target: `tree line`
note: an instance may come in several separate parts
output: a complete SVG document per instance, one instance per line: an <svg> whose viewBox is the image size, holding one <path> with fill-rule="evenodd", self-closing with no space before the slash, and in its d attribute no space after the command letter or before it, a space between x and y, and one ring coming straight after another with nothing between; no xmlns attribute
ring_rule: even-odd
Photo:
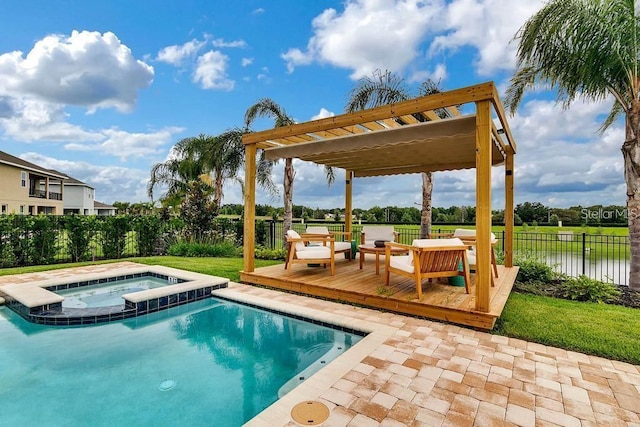
<svg viewBox="0 0 640 427"><path fill-rule="evenodd" d="M612 205L573 206L568 208L559 208L549 207L539 202L525 202L517 205L514 209L514 224L519 225L525 224L574 225L614 225L627 226L628 220L624 206ZM354 221L390 223L419 224L421 219L421 211L414 207L385 206L385 207L375 206L369 209L354 208L352 212ZM476 206L432 207L432 222L439 224L453 223L458 224L475 224ZM335 221L344 222L345 208L327 208L309 207L301 205L292 205L293 217L309 221ZM284 208L261 204L257 204L255 213L257 217L264 217L276 220L281 220L284 214ZM220 214L242 216L244 207L240 204L226 204L220 210ZM504 224L504 210L492 210L492 222L497 225Z"/></svg>

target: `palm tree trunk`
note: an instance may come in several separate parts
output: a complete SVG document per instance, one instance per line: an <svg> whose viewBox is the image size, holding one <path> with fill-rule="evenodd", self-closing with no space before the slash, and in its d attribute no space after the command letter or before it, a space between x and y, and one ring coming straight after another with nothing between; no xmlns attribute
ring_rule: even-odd
<svg viewBox="0 0 640 427"><path fill-rule="evenodd" d="M431 232L432 216L432 201L433 181L431 172L421 173L422 177L422 200L421 219L420 238L423 239L428 238Z"/></svg>
<svg viewBox="0 0 640 427"><path fill-rule="evenodd" d="M221 172L217 171L216 173L214 185L214 198L213 202L215 210L216 216L220 210L223 197L223 189L224 181L223 176Z"/></svg>
<svg viewBox="0 0 640 427"><path fill-rule="evenodd" d="M295 175L291 158L285 158L284 179L283 185L284 201L284 214L283 225L284 233L292 227L292 199L294 175ZM286 247L286 236L283 235L284 246Z"/></svg>
<svg viewBox="0 0 640 427"><path fill-rule="evenodd" d="M631 289L640 290L640 102L634 100L631 110L626 115L626 137L622 149L624 159L625 175L625 179L627 186L627 209L629 233L631 253L631 262L628 285Z"/></svg>

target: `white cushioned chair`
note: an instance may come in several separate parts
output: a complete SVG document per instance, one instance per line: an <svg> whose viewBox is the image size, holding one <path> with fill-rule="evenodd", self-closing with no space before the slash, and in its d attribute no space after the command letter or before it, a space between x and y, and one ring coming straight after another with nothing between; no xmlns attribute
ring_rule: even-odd
<svg viewBox="0 0 640 427"><path fill-rule="evenodd" d="M348 259L349 261L354 258L355 254L352 254L351 237L351 232L330 232L326 226L309 226L301 237L328 236L333 236L334 240L337 235L343 236L344 241L334 241L334 253L348 253ZM314 241L309 243L309 246L317 246L326 245L326 242L318 242Z"/></svg>
<svg viewBox="0 0 640 427"><path fill-rule="evenodd" d="M414 279L417 292L418 299L422 300L422 280L427 279L460 276L464 278L466 292L468 295L470 282L469 273L469 265L467 259L467 245L457 238L447 239L416 239L409 245L389 242L385 244L386 248L385 270L386 274L386 283L388 287L390 280L390 272ZM390 247L405 248L410 254L402 256L391 256Z"/></svg>
<svg viewBox="0 0 640 427"><path fill-rule="evenodd" d="M383 241L396 242L398 238L398 233L395 231L393 226L385 225L366 225L362 227L361 236L361 244L374 244L376 240Z"/></svg>
<svg viewBox="0 0 640 427"><path fill-rule="evenodd" d="M464 243L468 244L470 248L467 253L468 261L471 269L475 270L476 264L476 229L465 229L459 228L454 230L452 236L461 239ZM493 275L491 278L491 282L492 286L495 286L494 277L499 278L498 273L494 247L497 243L497 239L494 233L491 233L491 262L493 269Z"/></svg>
<svg viewBox="0 0 640 427"><path fill-rule="evenodd" d="M285 267L288 276L291 272L291 268L294 263L314 264L324 264L325 269L328 263L331 268L331 275L335 275L335 263L334 238L330 236L320 236L316 235L308 237L303 237L293 230L288 230L286 234L286 239L288 243L288 253L285 263ZM315 246L309 246L309 242L319 242L322 244Z"/></svg>

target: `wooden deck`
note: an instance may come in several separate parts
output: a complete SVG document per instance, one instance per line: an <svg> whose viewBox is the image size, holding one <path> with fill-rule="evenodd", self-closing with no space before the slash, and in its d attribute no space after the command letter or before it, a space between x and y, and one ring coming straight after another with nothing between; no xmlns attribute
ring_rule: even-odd
<svg viewBox="0 0 640 427"><path fill-rule="evenodd" d="M423 300L418 301L414 281L395 274L391 274L389 287L385 287L384 256L380 258L380 276L375 273L375 257L367 254L362 271L357 259L349 261L341 257L336 259L336 275L331 277L330 268L316 267L294 264L291 275L287 276L283 264L259 268L250 273L241 272L241 281L314 296L417 316L446 321L487 330L492 329L497 318L501 315L516 278L518 267L507 268L501 265L498 266L499 277L490 291L490 312L486 313L475 311L475 275L471 274L470 294L466 294L464 287L450 286L446 280L429 282L425 280L423 284Z"/></svg>

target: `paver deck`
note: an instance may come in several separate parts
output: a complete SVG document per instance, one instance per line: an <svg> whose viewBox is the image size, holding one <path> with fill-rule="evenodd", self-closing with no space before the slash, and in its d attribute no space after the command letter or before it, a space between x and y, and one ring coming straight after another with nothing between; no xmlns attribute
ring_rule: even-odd
<svg viewBox="0 0 640 427"><path fill-rule="evenodd" d="M307 400L317 400L329 406L330 414L323 426L497 426L508 425L531 426L640 426L640 366L611 360L447 324L240 284L231 283L228 289L213 291L224 297L277 308L286 312L331 319L337 323L374 331L361 342L249 422L250 426L297 426L290 416L291 409L298 403ZM0 283L29 281L29 275L0 277ZM59 275L96 271L84 266L82 270L50 272ZM48 273L33 273L41 277Z"/></svg>

